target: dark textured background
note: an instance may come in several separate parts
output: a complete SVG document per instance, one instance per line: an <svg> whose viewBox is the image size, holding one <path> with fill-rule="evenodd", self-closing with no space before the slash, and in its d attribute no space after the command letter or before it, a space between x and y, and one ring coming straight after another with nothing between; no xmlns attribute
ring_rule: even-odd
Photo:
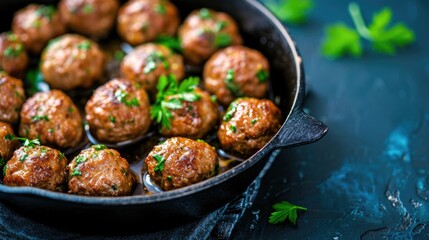
<svg viewBox="0 0 429 240"><path fill-rule="evenodd" d="M282 151L263 177L249 188L248 192L225 207L198 221L177 228L155 233L135 233L122 237L132 239L196 239L211 238L262 239L429 239L429 156L428 152L429 128L429 35L427 31L429 2L425 0L358 1L368 21L374 12L387 5L393 9L395 21L402 20L416 32L416 42L392 57L366 51L361 59L346 58L338 61L328 61L321 56L319 49L325 24L341 21L352 24L347 12L348 1L318 0L307 25L288 28L302 53L306 70L308 95L305 106L309 112L327 124L330 128L328 135L318 143ZM80 233L78 223L73 233L31 220L31 216L23 216L0 204L0 238L72 238L83 237L94 238L102 233L89 236ZM273 225L267 223L272 204L286 200L309 208L308 212L300 216L296 227L288 223Z"/></svg>

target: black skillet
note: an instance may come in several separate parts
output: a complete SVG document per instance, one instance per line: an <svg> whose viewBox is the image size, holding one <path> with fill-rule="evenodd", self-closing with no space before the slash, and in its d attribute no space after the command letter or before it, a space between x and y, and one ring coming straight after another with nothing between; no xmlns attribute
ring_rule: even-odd
<svg viewBox="0 0 429 240"><path fill-rule="evenodd" d="M87 223L101 223L114 226L138 225L140 230L148 231L155 225L166 225L173 222L182 222L187 219L200 217L224 205L243 192L256 177L266 163L269 154L276 149L290 147L315 142L326 134L327 128L324 124L303 112L302 108L305 92L305 79L302 61L293 41L283 26L269 11L256 1L252 0L172 0L180 10L183 19L192 9L205 7L229 13L238 23L246 45L259 50L270 60L272 70L271 79L272 100L281 108L285 121L282 127L266 146L261 149L247 160L226 172L210 179L181 189L150 195L140 195L125 197L88 197L52 192L40 189L27 187L10 187L0 184L0 200L16 209L33 217L39 217L48 218L55 222L83 227ZM1 31L9 30L13 12L33 1L19 0L1 0L0 5ZM43 0L38 3L55 3L55 1Z"/></svg>

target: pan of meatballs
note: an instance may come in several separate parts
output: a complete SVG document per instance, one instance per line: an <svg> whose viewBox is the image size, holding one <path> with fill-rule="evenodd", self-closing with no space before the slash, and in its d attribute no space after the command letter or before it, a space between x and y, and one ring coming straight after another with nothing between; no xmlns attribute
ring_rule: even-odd
<svg viewBox="0 0 429 240"><path fill-rule="evenodd" d="M1 167L0 200L26 213L47 216L58 221L68 220L113 222L145 224L174 221L199 217L222 206L244 191L260 172L273 150L311 143L323 137L328 128L301 109L305 93L305 82L302 60L290 36L280 22L259 3L253 0L129 0L91 0L27 1L0 1L0 163Z"/></svg>

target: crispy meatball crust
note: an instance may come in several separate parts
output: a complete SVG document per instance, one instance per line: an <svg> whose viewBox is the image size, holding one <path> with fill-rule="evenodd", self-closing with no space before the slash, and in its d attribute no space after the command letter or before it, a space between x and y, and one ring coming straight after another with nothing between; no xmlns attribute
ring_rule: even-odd
<svg viewBox="0 0 429 240"><path fill-rule="evenodd" d="M119 0L61 0L59 4L59 9L66 22L70 29L78 33L95 38L100 38L105 37L108 35L114 24L119 7Z"/></svg>
<svg viewBox="0 0 429 240"><path fill-rule="evenodd" d="M182 109L173 109L171 110L173 117L171 120L171 124L170 129L162 128L161 130L161 134L168 137L180 136L195 139L203 138L216 124L218 119L218 105L212 101L210 95L206 92L199 89L195 89L195 93L200 96L199 100L192 102L183 101L182 105L183 105ZM173 98L176 96L172 96L169 98Z"/></svg>
<svg viewBox="0 0 429 240"><path fill-rule="evenodd" d="M262 98L266 95L268 88L269 62L259 51L242 46L232 46L219 51L211 57L204 67L204 83L205 87L210 93L215 94L219 102L227 107L236 97L243 96Z"/></svg>
<svg viewBox="0 0 429 240"><path fill-rule="evenodd" d="M277 132L281 126L281 111L271 100L263 100L252 98L240 98L231 103L225 115L217 135L223 149L237 153L245 157L247 157L253 154L264 146Z"/></svg>
<svg viewBox="0 0 429 240"><path fill-rule="evenodd" d="M146 91L138 85L124 79L115 79L108 82L96 90L93 95L87 103L85 108L86 114L86 119L88 122L91 130L99 141L106 142L119 142L132 139L145 134L148 130L151 124L150 113L150 104Z"/></svg>
<svg viewBox="0 0 429 240"><path fill-rule="evenodd" d="M63 90L70 90L78 87L87 88L91 86L103 77L104 70L105 58L97 43L96 43L91 40L76 34L67 34L52 40L41 56L41 71L47 83L53 88Z"/></svg>
<svg viewBox="0 0 429 240"><path fill-rule="evenodd" d="M146 90L151 93L155 93L157 84L160 76L172 74L180 81L185 75L185 69L183 59L180 55L174 53L168 48L158 44L148 43L138 47L124 58L121 64L121 75L130 80L135 81L143 85Z"/></svg>
<svg viewBox="0 0 429 240"><path fill-rule="evenodd" d="M10 75L18 77L22 77L26 68L28 64L28 56L26 52L23 44L13 32L7 32L0 34L0 70L2 69L10 74Z"/></svg>
<svg viewBox="0 0 429 240"><path fill-rule="evenodd" d="M238 45L242 43L242 38L240 35L237 24L233 18L227 14L222 12L217 12L210 9L202 9L193 11L185 20L182 26L180 26L178 34L182 44L184 57L190 63L194 65L199 65L205 61L214 53L219 49L231 45Z"/></svg>
<svg viewBox="0 0 429 240"><path fill-rule="evenodd" d="M104 145L95 145L90 148L84 150L68 164L69 172L68 193L91 196L122 196L131 195L136 182L135 176L130 172L130 168L128 163L116 150L106 149Z"/></svg>
<svg viewBox="0 0 429 240"><path fill-rule="evenodd" d="M76 147L81 141L83 133L82 119L78 109L69 97L59 90L52 90L49 92L41 92L28 99L23 106L21 112L21 122L19 128L19 135L32 139L39 138L42 144L52 146L63 148L69 148Z"/></svg>
<svg viewBox="0 0 429 240"><path fill-rule="evenodd" d="M54 6L39 5L35 4L31 4L15 13L12 24L12 30L24 44L26 49L33 54L39 54L48 42L51 39L65 33L66 29L65 24L61 15Z"/></svg>
<svg viewBox="0 0 429 240"><path fill-rule="evenodd" d="M19 118L19 113L23 104L25 100L25 95L22 81L13 77L9 76L3 72L0 72L0 121L7 122L13 124L17 123Z"/></svg>
<svg viewBox="0 0 429 240"><path fill-rule="evenodd" d="M4 122L0 122L0 166L1 166L12 157L13 153L16 149L20 147L20 144L18 140L9 140L6 136L10 135L14 135L13 129L12 128L9 124Z"/></svg>
<svg viewBox="0 0 429 240"><path fill-rule="evenodd" d="M12 158L7 163L5 169L4 184L11 186L30 186L55 191L64 191L66 180L66 172L67 160L63 154L57 150L44 146L39 146L37 145L33 147L22 147L15 151Z"/></svg>
<svg viewBox="0 0 429 240"><path fill-rule="evenodd" d="M190 139L178 137L174 137L167 140L163 143L154 147L145 160L148 172L152 180L164 190L170 190L179 188L194 184L209 178L215 175L218 164L217 154L213 147L202 141L195 141ZM163 169L157 169L163 164Z"/></svg>
<svg viewBox="0 0 429 240"><path fill-rule="evenodd" d="M180 20L177 8L170 2L166 0L132 0L134 1L129 1L122 6L119 11L117 25L119 35L127 42L132 45L137 45L155 40L158 36L174 36L180 23Z"/></svg>

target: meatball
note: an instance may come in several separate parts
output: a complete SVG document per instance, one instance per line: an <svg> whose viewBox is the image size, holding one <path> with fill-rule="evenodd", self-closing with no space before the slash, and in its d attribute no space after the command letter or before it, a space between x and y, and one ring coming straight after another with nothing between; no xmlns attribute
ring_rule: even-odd
<svg viewBox="0 0 429 240"><path fill-rule="evenodd" d="M163 143L154 147L145 160L148 172L152 180L164 190L170 190L179 188L194 184L209 178L217 174L218 164L217 154L213 147L203 141L195 141L190 139L178 137L174 137L167 140Z"/></svg>
<svg viewBox="0 0 429 240"><path fill-rule="evenodd" d="M168 48L158 44L148 43L138 47L124 58L121 64L121 72L124 77L130 80L135 81L143 85L146 90L151 93L155 92L159 76L173 74L179 81L183 78L185 74L183 59L180 55L174 53Z"/></svg>
<svg viewBox="0 0 429 240"><path fill-rule="evenodd" d="M10 32L0 34L0 70L2 69L10 74L10 75L18 77L22 77L25 70L28 64L28 56L25 50L23 43L19 40L15 34Z"/></svg>
<svg viewBox="0 0 429 240"><path fill-rule="evenodd" d="M136 178L130 171L130 167L128 163L116 150L108 149L103 145L96 145L84 150L72 160L68 166L69 172L68 192L73 194L95 196L120 196L131 195L136 182Z"/></svg>
<svg viewBox="0 0 429 240"><path fill-rule="evenodd" d="M78 87L87 88L91 86L103 77L105 58L103 53L99 48L98 44L82 36L75 34L67 34L51 41L43 53L41 59L41 71L46 81L52 88L64 90L70 90Z"/></svg>
<svg viewBox="0 0 429 240"><path fill-rule="evenodd" d="M119 35L127 42L132 45L137 45L155 40L158 36L174 36L179 25L180 20L177 8L167 0L135 0L126 2L119 10L117 27Z"/></svg>
<svg viewBox="0 0 429 240"><path fill-rule="evenodd" d="M19 113L23 104L25 100L25 95L22 81L13 77L9 76L3 72L0 72L0 121L7 122L13 124L17 123L19 118Z"/></svg>
<svg viewBox="0 0 429 240"><path fill-rule="evenodd" d="M138 85L124 79L115 79L108 82L96 90L93 95L87 103L85 108L86 118L91 130L99 141L106 142L119 142L132 139L145 134L148 130L151 124L150 113L150 105L148 96L145 90Z"/></svg>
<svg viewBox="0 0 429 240"><path fill-rule="evenodd" d="M195 89L195 93L200 97L197 101L192 102L188 101L182 101L182 109L171 109L172 116L170 128L161 128L161 134L168 137L180 136L195 139L202 138L216 125L218 118L218 107L216 103L212 101L210 95L206 92L199 89ZM167 99L179 98L179 96L172 95Z"/></svg>
<svg viewBox="0 0 429 240"><path fill-rule="evenodd" d="M12 158L7 163L4 170L4 179L3 181L5 185L14 186L30 186L55 191L64 191L66 182L66 174L67 160L63 154L59 151L45 146L31 145L29 146L24 146L15 151Z"/></svg>
<svg viewBox="0 0 429 240"><path fill-rule="evenodd" d="M12 128L9 123L0 122L0 167L3 167L4 163L9 160L12 156L14 151L21 146L18 140L12 138L8 138L11 136L15 136Z"/></svg>
<svg viewBox="0 0 429 240"><path fill-rule="evenodd" d="M281 110L271 101L252 98L240 98L232 102L224 116L222 123L218 131L218 138L223 149L242 155L242 156L247 157L253 154L265 145L277 132L281 126Z"/></svg>
<svg viewBox="0 0 429 240"><path fill-rule="evenodd" d="M225 13L203 8L203 9L193 11L185 20L183 24L179 29L178 36L181 41L185 58L188 62L194 65L198 65L205 61L215 52L219 49L225 47L232 45L238 45L242 43L242 40L236 23L232 17Z"/></svg>
<svg viewBox="0 0 429 240"><path fill-rule="evenodd" d="M60 14L54 6L39 5L35 4L31 4L15 13L12 24L12 30L24 44L26 49L27 50L34 54L40 53L49 40L65 33L66 29L64 21Z"/></svg>
<svg viewBox="0 0 429 240"><path fill-rule="evenodd" d="M76 147L81 141L83 133L82 119L78 109L69 97L59 90L52 90L49 92L41 92L36 94L25 102L21 111L21 122L19 128L19 135L32 139L39 138L42 144L63 148L69 148Z"/></svg>
<svg viewBox="0 0 429 240"><path fill-rule="evenodd" d="M101 38L108 35L116 19L116 15L119 8L119 0L61 0L59 4L59 9L70 29L78 33L96 38Z"/></svg>
<svg viewBox="0 0 429 240"><path fill-rule="evenodd" d="M242 46L232 46L219 51L211 57L204 67L204 83L205 87L210 93L215 94L219 102L227 107L236 97L246 96L250 97L261 98L265 97L268 89L269 65L268 61L259 51Z"/></svg>

